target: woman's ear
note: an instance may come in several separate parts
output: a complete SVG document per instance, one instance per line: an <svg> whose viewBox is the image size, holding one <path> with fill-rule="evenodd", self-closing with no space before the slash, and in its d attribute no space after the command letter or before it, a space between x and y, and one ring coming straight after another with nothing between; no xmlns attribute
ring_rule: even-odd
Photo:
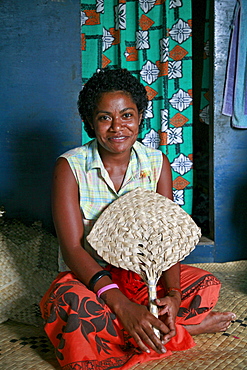
<svg viewBox="0 0 247 370"><path fill-rule="evenodd" d="M87 118L87 121L92 130L94 130L93 124L90 118L89 117L85 117Z"/></svg>

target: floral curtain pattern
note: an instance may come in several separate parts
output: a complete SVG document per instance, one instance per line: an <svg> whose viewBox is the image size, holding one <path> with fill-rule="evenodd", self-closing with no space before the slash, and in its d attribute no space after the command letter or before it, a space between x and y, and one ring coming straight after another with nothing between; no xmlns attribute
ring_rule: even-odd
<svg viewBox="0 0 247 370"><path fill-rule="evenodd" d="M139 139L144 145L159 149L167 155L171 164L173 176L173 192L175 202L184 208L190 215L192 211L193 166L192 149L192 39L191 0L85 0L81 0L81 30L82 52L82 84L99 68L109 66L126 68L143 83L147 91L149 102L144 121L139 134ZM89 139L84 131L82 140L85 144Z"/></svg>

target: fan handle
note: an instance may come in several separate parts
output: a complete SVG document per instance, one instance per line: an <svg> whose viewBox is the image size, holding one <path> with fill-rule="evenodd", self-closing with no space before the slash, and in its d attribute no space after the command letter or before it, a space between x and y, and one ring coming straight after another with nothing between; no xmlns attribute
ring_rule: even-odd
<svg viewBox="0 0 247 370"><path fill-rule="evenodd" d="M158 308L156 304L153 302L155 301L157 297L156 286L156 280L149 280L148 283L149 302L149 309L152 314L156 317L158 318ZM159 339L160 337L160 332L158 329L154 328L153 329L155 334Z"/></svg>

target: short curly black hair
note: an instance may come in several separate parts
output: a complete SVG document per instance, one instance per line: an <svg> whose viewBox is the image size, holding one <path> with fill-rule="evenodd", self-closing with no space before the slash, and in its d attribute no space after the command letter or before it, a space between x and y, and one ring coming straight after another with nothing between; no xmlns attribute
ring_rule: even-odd
<svg viewBox="0 0 247 370"><path fill-rule="evenodd" d="M88 80L79 94L77 105L80 116L84 123L84 128L90 138L94 138L95 134L89 122L91 120L98 101L102 93L113 91L123 91L130 95L133 101L136 105L139 113L144 113L147 107L148 102L146 89L143 84L138 81L127 69L114 69L106 68L98 71Z"/></svg>

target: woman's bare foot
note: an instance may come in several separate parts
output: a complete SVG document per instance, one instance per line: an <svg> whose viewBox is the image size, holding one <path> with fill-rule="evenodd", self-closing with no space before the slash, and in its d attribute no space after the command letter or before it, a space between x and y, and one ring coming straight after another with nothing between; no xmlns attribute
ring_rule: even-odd
<svg viewBox="0 0 247 370"><path fill-rule="evenodd" d="M236 315L234 313L230 312L210 312L200 324L194 325L190 325L184 326L191 335L195 335L207 333L213 333L226 331L229 326L230 326L231 322L231 321L236 319Z"/></svg>

